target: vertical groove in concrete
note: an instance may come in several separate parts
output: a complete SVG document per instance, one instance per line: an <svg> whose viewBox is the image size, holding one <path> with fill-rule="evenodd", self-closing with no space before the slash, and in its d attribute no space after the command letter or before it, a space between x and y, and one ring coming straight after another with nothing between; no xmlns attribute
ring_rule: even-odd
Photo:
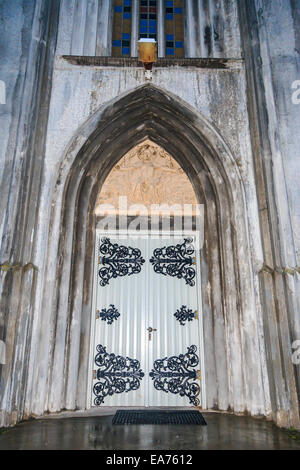
<svg viewBox="0 0 300 470"><path fill-rule="evenodd" d="M98 19L98 10L99 12L98 4L98 0L88 0L86 14L85 33L84 40L83 55L88 56L95 56L96 54L97 31Z"/></svg>
<svg viewBox="0 0 300 470"><path fill-rule="evenodd" d="M6 297L6 304L15 312L7 318L5 333L7 350L7 362L1 373L1 388L3 392L1 398L7 402L6 407L1 403L0 407L3 411L0 418L1 425L22 419L26 405L26 391L30 377L28 370L29 362L33 315L33 301L35 290L36 270L31 268L24 268L24 264L31 260L36 226L37 204L41 182L40 178L48 115L47 110L50 98L53 60L55 48L59 6L55 0L51 3L37 2L33 17L32 35L30 34L31 42L28 49L26 79L26 87L23 91L23 102L20 112L26 114L26 126L20 128L20 135L27 143L22 153L23 161L19 188L15 192L15 196L19 199L16 226L12 228L13 240L13 255L19 258L20 266L17 270L9 271L12 298ZM5 286L7 277L0 273ZM25 104L26 100L30 101L30 107Z"/></svg>
<svg viewBox="0 0 300 470"><path fill-rule="evenodd" d="M158 0L157 13L158 17L157 21L158 45L158 57L163 58L161 57L165 57L165 15L164 0Z"/></svg>
<svg viewBox="0 0 300 470"><path fill-rule="evenodd" d="M185 56L190 58L197 57L196 31L196 4L195 0L185 1Z"/></svg>
<svg viewBox="0 0 300 470"><path fill-rule="evenodd" d="M137 0L133 0L132 3L132 16L131 37L131 57L136 57L138 56L138 52L137 45L139 37L139 1Z"/></svg>
<svg viewBox="0 0 300 470"><path fill-rule="evenodd" d="M61 55L66 54L72 54L72 41L75 9L76 5L76 0L61 0L60 5L59 24L58 33L56 54Z"/></svg>
<svg viewBox="0 0 300 470"><path fill-rule="evenodd" d="M112 35L113 13L113 0L108 0L105 2L99 2L98 23L97 35L96 56L110 56L112 48Z"/></svg>

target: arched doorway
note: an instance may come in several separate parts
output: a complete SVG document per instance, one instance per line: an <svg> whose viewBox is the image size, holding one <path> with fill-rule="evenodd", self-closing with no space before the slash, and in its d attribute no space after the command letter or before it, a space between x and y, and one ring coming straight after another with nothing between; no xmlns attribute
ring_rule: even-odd
<svg viewBox="0 0 300 470"><path fill-rule="evenodd" d="M91 328L93 261L96 231L96 218L94 210L99 191L114 165L131 149L148 138L169 152L180 165L192 183L198 202L205 205L205 222L204 243L201 252L201 287L203 310L205 372L207 407L256 414L266 414L264 381L268 380L264 372L266 359L261 339L262 328L259 316L259 304L250 246L247 210L244 200L244 188L234 156L216 129L192 108L173 95L148 83L102 106L81 128L64 155L54 190L48 248L45 258L46 270L41 287L44 291L41 322L35 330L37 347L31 359L37 365L32 370L35 393L39 395L38 402L32 401L32 413L41 414L44 410L57 411L63 409L85 408L87 396L86 384L91 373L89 366L89 351ZM38 332L42 332L43 340L39 339Z"/></svg>

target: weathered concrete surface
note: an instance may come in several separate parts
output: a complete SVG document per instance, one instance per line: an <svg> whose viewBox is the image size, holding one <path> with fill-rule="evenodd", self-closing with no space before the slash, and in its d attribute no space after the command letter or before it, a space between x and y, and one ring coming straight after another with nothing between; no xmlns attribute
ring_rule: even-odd
<svg viewBox="0 0 300 470"><path fill-rule="evenodd" d="M241 50L238 14L238 6L236 0L186 0L185 38L184 44L186 57L208 57L241 58ZM96 0L61 0L60 22L57 53L61 55L71 55L107 56L111 55L111 48L112 0L107 0L100 2ZM136 32L132 29L132 38L131 57L137 57L137 48L133 41L138 39ZM164 36L158 38L158 47L159 57L164 57ZM160 33L164 31L163 13L158 18L158 29ZM158 10L163 12L163 0L158 1ZM132 4L135 8L136 0Z"/></svg>
<svg viewBox="0 0 300 470"><path fill-rule="evenodd" d="M48 410L85 408L91 301L91 263L95 230L94 204L104 179L113 165L131 147L148 138L166 148L182 166L191 180L198 198L206 207L206 235L202 258L202 286L209 407L272 417L280 426L299 426L299 367L291 362L291 343L300 338L299 293L299 143L296 137L299 126L299 106L291 104L291 82L299 78L299 1L192 1L188 21L196 22L196 13L202 12L196 35L190 29L186 55L239 59L227 62L226 69L182 67L161 67L154 70L152 86L144 86L144 71L139 67L86 66L71 64L62 58L63 54L104 54L109 52L109 22L104 21L110 7L98 9L98 24L95 15L97 1L10 1L1 2L1 23L5 28L1 36L1 80L7 81L7 105L0 105L1 132L0 162L1 178L0 224L1 236L0 339L5 342L6 363L0 366L0 425L9 425L31 415L41 415ZM238 11L242 36L237 25Z"/></svg>
<svg viewBox="0 0 300 470"><path fill-rule="evenodd" d="M6 356L5 365L0 366L0 423L14 423L23 417L25 396L23 392L26 387L28 376L28 363L32 330L34 292L37 268L31 263L34 246L35 229L40 186L41 182L40 176L41 172L48 115L48 106L50 97L52 68L56 39L59 1L53 0L46 2L37 0L28 2L18 1L2 1L0 7L1 31L0 46L1 50L0 61L1 78L6 84L6 104L0 105L0 177L1 189L0 212L0 237L1 241L0 254L0 289L1 293L0 308L0 338L5 342Z"/></svg>
<svg viewBox="0 0 300 470"><path fill-rule="evenodd" d="M203 413L208 426L160 425L112 425L113 410L109 415L94 417L79 417L59 419L47 419L22 423L0 435L0 450L96 450L200 450L300 450L300 442L293 441L288 435L273 424L262 419L257 419L214 413Z"/></svg>

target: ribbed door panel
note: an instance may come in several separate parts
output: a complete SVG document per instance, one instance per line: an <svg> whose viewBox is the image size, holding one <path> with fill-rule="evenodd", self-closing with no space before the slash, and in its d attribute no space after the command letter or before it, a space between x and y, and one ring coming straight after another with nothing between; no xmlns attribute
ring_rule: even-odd
<svg viewBox="0 0 300 470"><path fill-rule="evenodd" d="M149 355L149 367L153 368L154 360L172 356L178 356L187 352L187 347L193 345L197 346L197 353L199 357L199 322L195 319L182 325L179 322L174 316L174 313L184 305L195 312L198 308L197 303L197 282L192 286L187 285L184 279L180 279L155 273L152 265L149 263L148 269L150 269L150 282L148 286L150 302L149 307L149 326L158 329L152 335L152 340L148 341ZM178 394L167 393L154 388L153 382L150 378L149 391L150 399L149 406L185 406L190 405L189 401L186 397L182 397ZM183 238L176 238L168 235L168 238L150 239L148 246L150 250L150 255L148 259L151 257L155 248L179 244L183 242ZM196 368L200 371L200 363Z"/></svg>

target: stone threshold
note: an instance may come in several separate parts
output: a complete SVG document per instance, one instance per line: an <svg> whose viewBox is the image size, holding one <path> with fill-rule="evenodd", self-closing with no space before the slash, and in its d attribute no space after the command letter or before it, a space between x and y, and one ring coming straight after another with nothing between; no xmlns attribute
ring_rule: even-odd
<svg viewBox="0 0 300 470"><path fill-rule="evenodd" d="M47 419L71 418L76 417L94 417L101 416L114 415L117 410L120 409L126 410L127 409L141 410L145 409L149 410L151 409L174 410L187 410L194 409L194 407L187 406L185 407L167 407L159 406L155 407L133 406L121 406L117 407L113 406L102 406L98 407L94 407L90 409L69 411L63 411L55 413L50 413L34 418L38 420Z"/></svg>
<svg viewBox="0 0 300 470"><path fill-rule="evenodd" d="M114 415L117 410L120 409L126 410L127 409L132 409L141 410L145 409L149 410L151 409L160 410L185 410L198 409L201 413L218 414L232 415L239 416L245 416L245 413L236 413L229 411L209 409L204 410L200 407L188 406L177 407L157 406L152 407L136 406L121 406L117 407L113 406L101 406L99 407L94 407L90 409L80 410L73 410L48 413L40 416L36 416L33 418L37 420L52 419L72 418L77 417L90 417L105 416ZM265 419L269 421L268 417L262 416L255 416L251 418L256 418Z"/></svg>

